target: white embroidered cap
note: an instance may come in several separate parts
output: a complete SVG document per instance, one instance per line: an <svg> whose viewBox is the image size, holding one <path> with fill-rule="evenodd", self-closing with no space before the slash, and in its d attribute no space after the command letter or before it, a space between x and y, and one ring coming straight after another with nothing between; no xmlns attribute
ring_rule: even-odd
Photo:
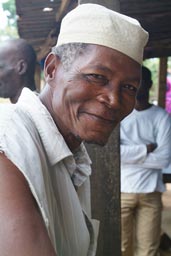
<svg viewBox="0 0 171 256"><path fill-rule="evenodd" d="M144 48L148 40L148 32L143 29L140 24L137 20L122 14L118 13L100 5L94 4L81 4L67 14L62 20L60 32L58 37L57 46L69 43L79 42L82 43L95 44L105 46L119 51L130 57L136 61L141 64L143 60L143 56Z"/></svg>

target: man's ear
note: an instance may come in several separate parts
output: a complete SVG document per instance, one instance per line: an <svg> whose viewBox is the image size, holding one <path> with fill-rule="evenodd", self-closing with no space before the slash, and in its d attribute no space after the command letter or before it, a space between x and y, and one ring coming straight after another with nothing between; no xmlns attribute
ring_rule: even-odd
<svg viewBox="0 0 171 256"><path fill-rule="evenodd" d="M45 78L47 83L53 80L54 79L56 70L59 63L59 59L58 56L57 56L53 53L49 53L45 60L44 67L44 72Z"/></svg>
<svg viewBox="0 0 171 256"><path fill-rule="evenodd" d="M25 60L21 59L19 61L18 60L15 68L18 74L21 75L25 74L27 69L27 65L28 66Z"/></svg>

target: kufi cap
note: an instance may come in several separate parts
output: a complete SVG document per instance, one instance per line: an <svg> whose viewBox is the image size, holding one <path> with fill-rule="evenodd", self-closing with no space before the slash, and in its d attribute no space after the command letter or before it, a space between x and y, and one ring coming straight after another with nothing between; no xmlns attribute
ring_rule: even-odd
<svg viewBox="0 0 171 256"><path fill-rule="evenodd" d="M58 37L57 46L69 43L75 43L73 42L82 43L95 44L108 47L117 50L122 53L130 57L136 61L141 64L143 60L143 56L144 48L147 42L148 38L148 33L142 28L140 24L137 20L122 14L118 13L100 5L94 4L81 4L67 14L62 20L60 32Z"/></svg>

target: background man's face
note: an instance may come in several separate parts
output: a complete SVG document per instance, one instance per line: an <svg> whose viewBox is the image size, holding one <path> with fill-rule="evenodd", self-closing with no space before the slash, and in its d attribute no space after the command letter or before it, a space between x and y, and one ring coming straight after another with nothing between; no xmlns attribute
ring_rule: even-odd
<svg viewBox="0 0 171 256"><path fill-rule="evenodd" d="M16 73L15 66L17 63L13 62L12 57L12 51L9 51L1 49L0 52L0 97L9 98L14 97L16 93L18 90L19 85L18 84L18 77Z"/></svg>

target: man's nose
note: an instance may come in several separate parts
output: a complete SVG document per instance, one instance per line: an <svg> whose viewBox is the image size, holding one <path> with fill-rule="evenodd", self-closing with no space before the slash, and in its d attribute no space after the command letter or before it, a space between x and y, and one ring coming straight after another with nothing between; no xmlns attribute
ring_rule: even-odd
<svg viewBox="0 0 171 256"><path fill-rule="evenodd" d="M100 102L104 104L109 108L118 109L120 108L120 104L121 100L120 93L118 89L106 89L103 93L98 96L99 103Z"/></svg>

